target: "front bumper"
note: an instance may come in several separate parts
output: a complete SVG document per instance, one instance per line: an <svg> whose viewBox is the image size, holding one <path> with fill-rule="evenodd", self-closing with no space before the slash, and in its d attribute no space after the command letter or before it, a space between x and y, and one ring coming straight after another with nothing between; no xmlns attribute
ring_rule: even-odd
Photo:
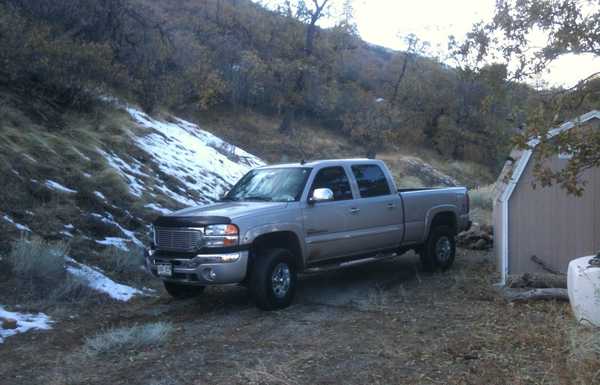
<svg viewBox="0 0 600 385"><path fill-rule="evenodd" d="M158 254L150 250L146 250L145 257L145 261L146 269L154 276L162 279L168 281L192 285L199 285L203 286L241 283L246 278L249 252L245 250L228 253L218 254L199 254L190 258L181 258L165 256L164 253ZM172 267L172 276L160 276L157 272L157 264L170 264Z"/></svg>

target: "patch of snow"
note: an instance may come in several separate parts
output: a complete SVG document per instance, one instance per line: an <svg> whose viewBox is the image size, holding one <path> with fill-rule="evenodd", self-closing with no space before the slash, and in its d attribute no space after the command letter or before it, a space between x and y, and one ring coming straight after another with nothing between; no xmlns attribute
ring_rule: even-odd
<svg viewBox="0 0 600 385"><path fill-rule="evenodd" d="M43 184L47 187L53 190L64 193L77 193L77 191L69 188L62 185L57 182L50 180L45 180L47 181Z"/></svg>
<svg viewBox="0 0 600 385"><path fill-rule="evenodd" d="M161 171L168 175L175 177L187 191L183 193L157 183L156 188L180 203L190 206L217 199L250 169L265 164L260 159L233 145L226 142L214 135L200 129L197 125L181 119L175 118L174 122L159 121L134 108L127 108L128 112L139 125L154 131L137 139L138 145L147 152L153 156ZM196 201L188 192L200 192L205 199L201 202Z"/></svg>
<svg viewBox="0 0 600 385"><path fill-rule="evenodd" d="M117 237L107 237L102 240L96 240L95 242L102 245L109 246L113 246L118 248L124 251L129 251L129 249L127 245L130 241L126 239Z"/></svg>
<svg viewBox="0 0 600 385"><path fill-rule="evenodd" d="M166 215L172 213L172 210L167 209L157 205L158 204L150 203L143 206L145 207Z"/></svg>
<svg viewBox="0 0 600 385"><path fill-rule="evenodd" d="M98 191L94 191L93 193L99 198L105 201L106 201L106 197L102 193Z"/></svg>
<svg viewBox="0 0 600 385"><path fill-rule="evenodd" d="M70 238L72 238L74 235L68 231L62 230L64 231L60 231L59 233L66 236Z"/></svg>
<svg viewBox="0 0 600 385"><path fill-rule="evenodd" d="M107 212L106 216L96 213L91 213L92 216L98 218L103 222L110 225L117 227L129 240L138 246L143 248L144 244L135 236L135 232L125 228L115 221L113 216ZM96 241L97 243L107 245L112 245L120 248L124 250L128 250L128 248L124 245L122 241L128 242L122 238L108 237L101 241Z"/></svg>
<svg viewBox="0 0 600 385"><path fill-rule="evenodd" d="M83 175L87 178L91 178L92 176L90 173L84 172L83 171Z"/></svg>
<svg viewBox="0 0 600 385"><path fill-rule="evenodd" d="M32 232L30 228L28 226L20 224L16 222L11 218L7 215L4 215L3 218L6 221L14 225L19 231L23 231Z"/></svg>
<svg viewBox="0 0 600 385"><path fill-rule="evenodd" d="M146 189L143 182L139 177L145 177L149 178L149 175L141 171L141 165L131 166L117 155L108 153L97 147L97 150L106 160L111 167L118 171L120 175L124 177L128 183L131 194L137 197L141 197Z"/></svg>
<svg viewBox="0 0 600 385"><path fill-rule="evenodd" d="M68 230L72 230L76 228L75 227L73 224L65 224L63 227Z"/></svg>
<svg viewBox="0 0 600 385"><path fill-rule="evenodd" d="M42 313L34 314L11 312L4 309L2 305L0 305L0 318L13 319L17 321L17 329L4 329L0 328L0 343L2 343L5 338L34 329L43 330L47 330L51 329L51 324L53 323L48 316Z"/></svg>
<svg viewBox="0 0 600 385"><path fill-rule="evenodd" d="M14 169L11 169L11 172L16 175L20 177L21 176L19 172Z"/></svg>
<svg viewBox="0 0 600 385"><path fill-rule="evenodd" d="M144 295L144 292L138 289L125 285L117 283L105 275L100 269L80 263L70 258L67 258L68 264L67 268L68 272L75 276L85 280L92 289L108 294L111 298L125 302L137 295Z"/></svg>

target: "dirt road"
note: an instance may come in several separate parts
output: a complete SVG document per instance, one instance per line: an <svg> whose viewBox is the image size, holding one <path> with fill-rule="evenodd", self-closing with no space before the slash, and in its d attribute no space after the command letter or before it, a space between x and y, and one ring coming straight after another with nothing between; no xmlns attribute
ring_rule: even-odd
<svg viewBox="0 0 600 385"><path fill-rule="evenodd" d="M175 302L163 294L159 298L140 299L128 304L111 303L87 309L55 309L52 315L60 320L53 330L33 332L9 338L0 347L0 384L132 384L166 385L251 383L260 384L547 384L571 383L567 367L566 332L571 321L567 304L551 302L511 306L497 296L491 285L497 279L489 254L461 250L452 271L428 275L419 272L417 257L409 254L391 261L304 278L300 282L297 301L290 308L276 312L263 312L256 309L243 288L231 287L207 290L201 298ZM171 321L176 328L169 341L159 348L118 351L94 357L80 353L84 338L108 327L141 324L158 320Z"/></svg>

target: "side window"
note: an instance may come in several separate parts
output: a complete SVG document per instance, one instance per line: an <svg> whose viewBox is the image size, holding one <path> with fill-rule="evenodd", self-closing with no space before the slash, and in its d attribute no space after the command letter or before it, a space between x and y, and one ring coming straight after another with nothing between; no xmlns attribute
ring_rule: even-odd
<svg viewBox="0 0 600 385"><path fill-rule="evenodd" d="M310 192L310 196L312 196L313 191L318 188L328 188L332 190L334 194L334 200L336 201L352 199L352 194L350 184L346 174L342 167L329 167L320 170L315 177Z"/></svg>
<svg viewBox="0 0 600 385"><path fill-rule="evenodd" d="M356 165L351 168L357 181L361 197L363 198L381 196L390 194L390 188L387 180L383 172L379 166L375 165Z"/></svg>

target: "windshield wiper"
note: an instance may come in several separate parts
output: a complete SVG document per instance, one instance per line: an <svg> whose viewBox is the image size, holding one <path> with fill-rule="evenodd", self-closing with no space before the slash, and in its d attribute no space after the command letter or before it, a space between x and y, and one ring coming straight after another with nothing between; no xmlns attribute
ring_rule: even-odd
<svg viewBox="0 0 600 385"><path fill-rule="evenodd" d="M271 197L265 196L247 196L249 197L245 197L242 199L247 200L262 201L269 202L273 200Z"/></svg>

